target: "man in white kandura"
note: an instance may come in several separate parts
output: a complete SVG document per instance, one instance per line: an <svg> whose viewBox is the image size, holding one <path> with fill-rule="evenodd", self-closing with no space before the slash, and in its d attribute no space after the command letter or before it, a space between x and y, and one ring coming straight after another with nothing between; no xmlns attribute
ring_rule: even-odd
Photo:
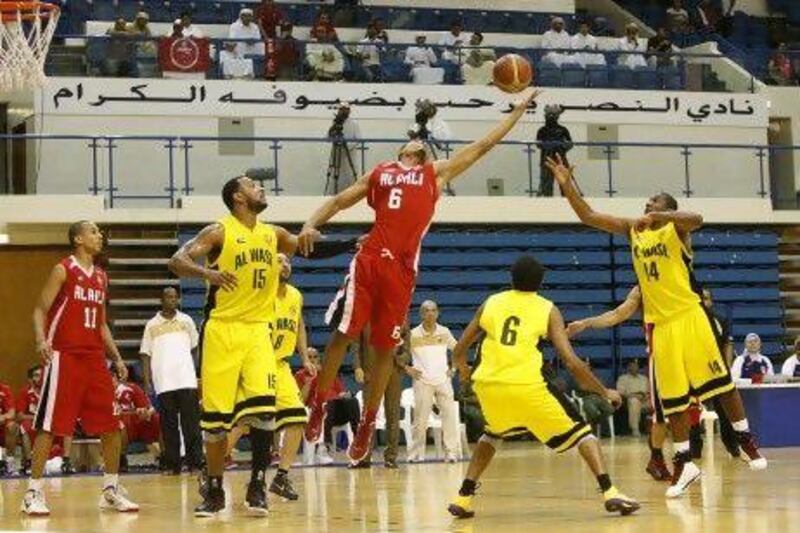
<svg viewBox="0 0 800 533"><path fill-rule="evenodd" d="M446 461L454 463L457 459L455 451L458 443L458 429L456 425L456 412L457 406L454 402L454 394L451 380L453 373L448 361L447 352L453 350L457 342L447 327L438 324L439 311L436 302L428 300L421 304L420 311L422 323L410 332L410 342L413 365L406 369L413 379L415 402L413 428L413 445L409 455L409 461L425 461L426 433L428 419L435 399L442 421L443 441Z"/></svg>

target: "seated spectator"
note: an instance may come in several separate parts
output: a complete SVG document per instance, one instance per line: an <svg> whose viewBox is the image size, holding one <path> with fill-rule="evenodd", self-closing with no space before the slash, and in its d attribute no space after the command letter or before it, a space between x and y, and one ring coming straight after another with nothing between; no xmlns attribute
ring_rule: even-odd
<svg viewBox="0 0 800 533"><path fill-rule="evenodd" d="M349 424L355 434L360 416L360 410L358 402L345 387L339 376L329 390L326 408L327 413L324 430L324 440L327 446L333 444L331 431L334 426ZM308 358L316 368L316 372L313 373L303 367L294 374L304 401L308 406L308 400L316 390L318 374L322 367L320 354L315 348L309 347ZM324 448L320 447L317 457L319 462L331 462Z"/></svg>
<svg viewBox="0 0 800 533"><path fill-rule="evenodd" d="M628 363L628 372L620 376L617 381L616 388L625 400L628 412L628 423L634 437L641 436L639 427L641 419L642 411L646 411L649 404L649 390L648 379L640 373L639 361L635 359Z"/></svg>
<svg viewBox="0 0 800 533"><path fill-rule="evenodd" d="M389 41L388 33L387 33L384 19L380 17L375 17L368 22L368 26L374 26L376 30L377 34L377 38L384 42L384 44L388 43Z"/></svg>
<svg viewBox="0 0 800 533"><path fill-rule="evenodd" d="M796 85L795 74L792 63L785 53L787 48L785 43L781 43L778 48L773 54L768 63L769 81L776 85L785 86Z"/></svg>
<svg viewBox="0 0 800 533"><path fill-rule="evenodd" d="M274 39L277 35L277 29L282 27L288 20L283 11L275 4L274 0L263 0L256 9L255 15L264 39Z"/></svg>
<svg viewBox="0 0 800 533"><path fill-rule="evenodd" d="M448 32L442 35L438 43L442 48L440 52L442 60L454 63L460 63L461 59L459 50L466 40L466 38L463 34L463 25L460 19L454 19Z"/></svg>
<svg viewBox="0 0 800 533"><path fill-rule="evenodd" d="M588 65L606 65L606 60L604 54L590 53L586 53L586 51L598 51L598 42L595 36L590 34L590 24L587 20L580 23L579 32L571 38L571 49L585 52L575 54L575 60L584 67Z"/></svg>
<svg viewBox="0 0 800 533"><path fill-rule="evenodd" d="M600 425L614 413L614 408L606 399L595 393L581 390L571 373L562 369L551 382L563 393L577 398L582 406L582 413L585 420L591 427L595 434L599 434ZM592 365L588 358L583 360L589 369Z"/></svg>
<svg viewBox="0 0 800 533"><path fill-rule="evenodd" d="M800 336L795 340L794 349L795 353L784 361L781 371L782 375L792 378L800 378L800 358L798 354L800 354Z"/></svg>
<svg viewBox="0 0 800 533"><path fill-rule="evenodd" d="M39 400L42 383L43 369L41 365L37 365L28 369L27 376L27 384L19 393L16 400L16 409L20 427L20 433L22 449L22 464L21 473L29 473L31 462L31 449L36 433L33 427L33 420L36 413ZM69 457L65 457L64 460L69 462Z"/></svg>
<svg viewBox="0 0 800 533"><path fill-rule="evenodd" d="M258 25L254 23L253 10L246 8L240 10L240 18L229 26L228 39L246 39L254 41L252 42L239 41L235 45L235 52L238 57L243 57L251 55L263 55L264 53L262 38Z"/></svg>
<svg viewBox="0 0 800 533"><path fill-rule="evenodd" d="M608 20L604 17L597 17L593 20L593 24L592 26L594 30L593 32L595 36L600 37L615 37L616 35L613 29L608 24Z"/></svg>
<svg viewBox="0 0 800 533"><path fill-rule="evenodd" d="M666 13L666 25L670 32L674 34L679 33L687 33L691 31L691 28L689 24L689 15L685 8L684 10L682 0L673 0L671 7L667 8Z"/></svg>
<svg viewBox="0 0 800 533"><path fill-rule="evenodd" d="M185 37L190 37L198 39L204 38L204 34L200 27L193 24L192 15L188 12L183 12L181 15L179 20L182 27L182 35Z"/></svg>
<svg viewBox="0 0 800 533"><path fill-rule="evenodd" d="M134 41L131 39L132 35L128 30L127 24L124 18L120 17L115 21L114 26L106 31L106 35L109 36L105 59L102 66L102 75L112 77L129 77L134 75Z"/></svg>
<svg viewBox="0 0 800 533"><path fill-rule="evenodd" d="M570 49L572 45L571 38L567 31L564 28L564 20L560 17L554 17L551 21L551 29L544 33L542 39L541 48L546 49L559 49L563 50ZM569 54L559 50L559 52L549 52L543 57L543 61L552 63L559 66L571 59Z"/></svg>
<svg viewBox="0 0 800 533"><path fill-rule="evenodd" d="M175 39L182 38L184 37L184 27L180 18L173 21L172 30L168 37Z"/></svg>
<svg viewBox="0 0 800 533"><path fill-rule="evenodd" d="M132 382L121 382L116 372L112 372L115 391L115 398L117 410L120 414L121 445L120 462L120 471L127 471L128 463L126 451L129 443L136 442L142 442L146 445L156 462L160 462L161 448L159 443L161 439L160 422L159 416L151 404L149 399L140 386Z"/></svg>
<svg viewBox="0 0 800 533"><path fill-rule="evenodd" d="M490 85L493 81L493 71L495 64L496 55L493 49L481 47L484 39L483 34L479 32L475 32L470 38L469 47L480 47L482 48L471 48L465 55L466 58L462 66L462 74L465 84L472 85Z"/></svg>
<svg viewBox="0 0 800 533"><path fill-rule="evenodd" d="M309 33L312 42L306 46L306 59L311 71L311 78L318 80L337 81L342 79L345 65L343 53L335 46L339 39L337 33L330 21L329 14L322 12Z"/></svg>
<svg viewBox="0 0 800 533"><path fill-rule="evenodd" d="M413 82L417 84L442 84L444 77L444 69L439 67L433 67L437 62L436 56L433 50L428 46L426 46L426 36L422 33L418 33L415 39L415 45L411 46L406 50L404 62L411 67L411 77Z"/></svg>
<svg viewBox="0 0 800 533"><path fill-rule="evenodd" d="M378 36L378 29L373 25L367 27L366 36L359 41L359 45L356 49L356 54L360 60L365 73L366 79L363 81L372 82L383 82L383 76L380 56L384 42Z"/></svg>
<svg viewBox="0 0 800 533"><path fill-rule="evenodd" d="M656 36L652 37L648 39L647 52L659 55L651 55L648 59L649 65L658 67L669 66L673 64L673 60L671 56L673 45L668 35L666 27L660 27L657 32Z"/></svg>
<svg viewBox="0 0 800 533"><path fill-rule="evenodd" d="M749 333L745 339L745 349L743 353L736 357L731 368L731 375L734 380L745 379L750 379L756 382L760 382L765 375L774 375L772 363L769 359L760 353L761 345L760 337L754 333Z"/></svg>
<svg viewBox="0 0 800 533"><path fill-rule="evenodd" d="M16 418L16 403L14 395L11 388L6 384L0 382L0 475L5 475L12 471L16 470L14 463L14 456L19 438L20 428Z"/></svg>
<svg viewBox="0 0 800 533"><path fill-rule="evenodd" d="M287 80L295 80L297 76L297 66L300 60L301 48L299 43L293 35L293 25L288 22L284 22L281 27L281 31L280 38L277 44L276 52L276 64L277 72L273 75L276 77L266 76L270 79Z"/></svg>
<svg viewBox="0 0 800 533"><path fill-rule="evenodd" d="M626 25L625 36L618 40L618 50L622 52L644 52L646 49L646 44L638 39L639 29L635 23ZM643 55L639 53L626 53L620 55L618 59L618 65L627 67L632 69L646 67L647 63Z"/></svg>

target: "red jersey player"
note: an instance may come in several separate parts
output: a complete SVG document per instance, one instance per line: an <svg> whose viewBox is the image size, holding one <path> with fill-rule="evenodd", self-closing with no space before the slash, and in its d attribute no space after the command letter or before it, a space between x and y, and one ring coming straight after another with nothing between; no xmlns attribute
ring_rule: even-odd
<svg viewBox="0 0 800 533"><path fill-rule="evenodd" d="M470 167L502 140L524 114L537 93L533 91L517 103L509 115L483 138L459 150L448 160L428 161L424 144L418 141L410 141L400 149L399 160L381 163L346 189L323 204L305 224L299 237L301 250L306 254L312 251L317 229L341 211L350 208L364 198L375 212L375 222L369 234L351 263L343 288L339 291L326 316L328 322L335 330L327 348L316 394L311 398L309 419L305 432L309 443L318 440L323 424L325 392L333 383L350 343L356 338L367 323L371 326L371 342L376 352L373 386L369 388L358 430L348 450L348 455L353 464L362 461L368 455L376 415L393 366L392 352L401 340L401 328L406 319L415 286L421 243L431 223L440 193L452 180Z"/></svg>
<svg viewBox="0 0 800 533"><path fill-rule="evenodd" d="M42 473L55 436L72 436L77 418L88 433L100 435L105 468L99 508L125 512L138 511L138 506L128 500L118 488L118 470L120 450L119 420L114 411L114 393L111 375L106 366L106 354L110 355L118 372L126 376L126 370L106 322L107 277L104 271L93 264L103 245L103 236L95 223L81 220L69 226L68 237L74 254L54 266L34 310L33 320L38 352L46 365L41 398L34 419L34 426L37 432L33 447L30 482L22 503L22 513L39 516L49 514L43 491Z"/></svg>
<svg viewBox="0 0 800 533"><path fill-rule="evenodd" d="M19 435L19 426L16 420L16 409L15 401L12 389L6 384L0 383L0 447L4 448L9 457L11 466L4 456L0 455L0 475L4 475L13 469L13 459Z"/></svg>
<svg viewBox="0 0 800 533"><path fill-rule="evenodd" d="M160 419L144 391L137 384L119 380L115 371L113 375L114 381L116 402L121 419L120 424L122 433L121 446L121 464L126 468L127 464L125 451L129 442L142 442L147 445L149 451L157 458L160 454Z"/></svg>

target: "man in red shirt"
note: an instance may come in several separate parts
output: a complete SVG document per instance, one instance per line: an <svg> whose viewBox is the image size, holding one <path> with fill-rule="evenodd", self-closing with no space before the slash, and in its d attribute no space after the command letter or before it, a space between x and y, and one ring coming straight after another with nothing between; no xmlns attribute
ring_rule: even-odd
<svg viewBox="0 0 800 533"><path fill-rule="evenodd" d="M288 21L282 10L276 6L274 0L262 0L261 4L256 8L255 17L265 39L274 39L277 34L276 28L281 26Z"/></svg>
<svg viewBox="0 0 800 533"><path fill-rule="evenodd" d="M134 442L141 442L147 445L148 450L158 462L161 453L160 443L161 437L159 416L141 387L135 383L120 380L116 372L113 372L116 405L120 416L121 442L121 449L120 462L122 471L126 471L128 467L126 451L129 443Z"/></svg>
<svg viewBox="0 0 800 533"><path fill-rule="evenodd" d="M441 191L488 152L507 135L526 112L530 103L538 93L529 89L525 96L515 103L511 112L483 138L460 149L450 159L430 161L424 144L417 140L408 142L400 149L397 161L387 161L380 164L349 187L324 203L307 221L299 237L300 248L306 254L313 250L313 238L319 228L341 211L348 209L364 199L375 212L375 223L352 261L343 286L332 303L326 316L327 321L335 330L326 350L324 365L318 380L318 392L311 398L309 419L305 432L307 442L318 441L325 414L325 393L332 385L349 346L369 322L371 331L370 342L376 353L371 385L366 395L360 424L348 451L349 458L355 465L369 455L376 416L394 366L394 351L402 341L402 327L405 323L415 287L422 241L430 226Z"/></svg>
<svg viewBox="0 0 800 533"><path fill-rule="evenodd" d="M326 43L338 42L338 35L332 23L328 14L324 12L322 12L310 30L310 37L312 41L316 41Z"/></svg>
<svg viewBox="0 0 800 533"><path fill-rule="evenodd" d="M15 399L11 389L7 384L0 383L0 475L6 475L10 470L14 470L13 463L14 456L19 436L19 425L16 421ZM10 458L6 459L5 453Z"/></svg>

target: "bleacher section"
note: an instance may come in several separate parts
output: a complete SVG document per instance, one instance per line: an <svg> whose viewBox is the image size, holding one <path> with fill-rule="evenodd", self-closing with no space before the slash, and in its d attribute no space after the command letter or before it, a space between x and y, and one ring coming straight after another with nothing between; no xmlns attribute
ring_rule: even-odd
<svg viewBox="0 0 800 533"><path fill-rule="evenodd" d="M634 281L626 239L588 230L564 227L523 229L514 227L491 229L441 227L430 233L424 241L419 280L411 316L412 321L417 321L416 308L423 300L432 299L439 302L442 320L458 336L486 296L509 286L508 266L522 253L532 253L548 267L543 294L557 303L568 321L607 311L623 300ZM706 229L694 235L696 273L698 280L713 291L718 312L731 320L738 349L745 334L755 332L761 335L766 356L782 354L783 317L778 286L778 235L767 231ZM322 348L330 334L324 324L324 313L339 287L351 257L342 256L322 261L295 259L293 281L304 293L310 344ZM585 332L575 343L579 354L592 360L592 365L607 383L611 383L627 358L646 356L646 352L639 318L613 330ZM206 289L197 281L181 280L183 309L200 322ZM337 229L335 236L362 234L362 228ZM196 229L183 229L178 237L183 243L196 233ZM552 357L552 349L545 347L546 356Z"/></svg>

